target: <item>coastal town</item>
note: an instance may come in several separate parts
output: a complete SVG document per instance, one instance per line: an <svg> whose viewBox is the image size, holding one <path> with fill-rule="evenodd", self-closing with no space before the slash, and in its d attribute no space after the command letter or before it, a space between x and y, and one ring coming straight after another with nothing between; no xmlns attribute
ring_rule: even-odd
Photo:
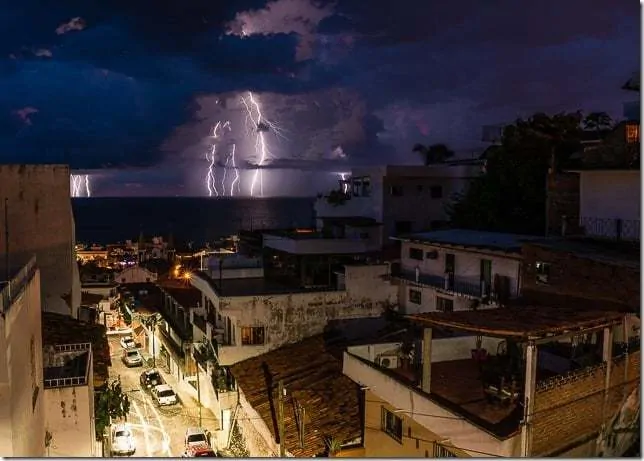
<svg viewBox="0 0 644 461"><path fill-rule="evenodd" d="M428 161L421 165L356 167L334 189L315 199L315 222L310 227L245 229L200 248L175 243L172 235L141 235L125 242L77 243L69 191L70 169L63 165L0 165L0 189L5 197L1 254L7 271L0 293L3 425L0 437L1 456L101 457L120 456L151 457L563 457L626 456L639 444L640 392L640 205L639 120L627 120L601 132L586 129L575 166L548 170L545 233L536 235L458 227L445 211L454 193L464 193L491 168L485 155L477 159Z"/></svg>

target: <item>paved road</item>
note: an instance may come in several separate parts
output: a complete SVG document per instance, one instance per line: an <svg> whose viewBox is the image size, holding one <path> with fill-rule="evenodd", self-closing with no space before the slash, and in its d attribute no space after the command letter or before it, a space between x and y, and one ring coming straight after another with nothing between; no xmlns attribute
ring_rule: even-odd
<svg viewBox="0 0 644 461"><path fill-rule="evenodd" d="M123 390L127 392L130 398L131 406L128 421L132 428L136 441L137 450L134 457L180 457L183 451L183 442L186 428L198 426L198 408L196 402L183 394L181 403L167 407L157 407L153 402L149 393L141 389L139 379L140 374L146 368L142 367L126 368L121 359L122 350L117 337L111 337L109 341L110 345L112 365L110 369L110 378L120 377ZM212 413L204 408L202 412L202 425L211 430L217 424ZM162 369L161 371L168 383L173 384Z"/></svg>

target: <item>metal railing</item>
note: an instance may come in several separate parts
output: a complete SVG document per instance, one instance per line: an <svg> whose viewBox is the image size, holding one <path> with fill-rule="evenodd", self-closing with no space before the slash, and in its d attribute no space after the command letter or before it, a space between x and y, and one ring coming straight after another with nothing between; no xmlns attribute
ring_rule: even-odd
<svg viewBox="0 0 644 461"><path fill-rule="evenodd" d="M479 282L474 282L470 280L465 280L451 275L443 276L419 273L417 279L415 271L392 268L391 277L401 280L407 283L416 284L423 286L427 286L450 293L475 297L480 297L491 294L484 292L483 285Z"/></svg>
<svg viewBox="0 0 644 461"><path fill-rule="evenodd" d="M617 218L603 218L583 216L577 217L568 217L564 216L562 220L562 234L565 236L577 236L575 235L604 239L630 241L640 241L640 220L629 220Z"/></svg>
<svg viewBox="0 0 644 461"><path fill-rule="evenodd" d="M80 386L88 384L89 366L86 365L84 376L75 376L45 379L44 380L44 389L67 387ZM54 346L54 351L58 353L83 352L88 351L91 355L91 343L74 343L72 344L62 344ZM91 358L88 357L88 365Z"/></svg>
<svg viewBox="0 0 644 461"><path fill-rule="evenodd" d="M33 256L25 266L11 279L0 283L1 288L0 295L0 312L4 313L8 311L16 298L21 294L23 290L32 278L37 269L35 256Z"/></svg>

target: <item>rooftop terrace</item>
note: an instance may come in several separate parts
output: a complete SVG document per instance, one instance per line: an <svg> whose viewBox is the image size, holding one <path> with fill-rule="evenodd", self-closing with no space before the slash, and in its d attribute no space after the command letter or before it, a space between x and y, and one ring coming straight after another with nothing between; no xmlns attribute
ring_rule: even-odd
<svg viewBox="0 0 644 461"><path fill-rule="evenodd" d="M77 344L68 344L45 347L43 357L44 379L44 389L79 386L83 386L88 384L90 367L91 343L79 343Z"/></svg>
<svg viewBox="0 0 644 461"><path fill-rule="evenodd" d="M333 288L329 288L325 290L324 288L306 288L295 285L288 285L269 280L263 277L249 278L234 278L218 280L213 279L205 272L199 271L192 275L197 276L208 283L218 296L223 297L252 296L286 294L314 292L329 291L337 291Z"/></svg>
<svg viewBox="0 0 644 461"><path fill-rule="evenodd" d="M391 240L397 240L429 244L442 245L465 248L482 249L512 253L520 253L523 242L530 241L543 238L544 237L526 235L481 231L465 229L447 229L436 231L412 234L401 237L392 237Z"/></svg>

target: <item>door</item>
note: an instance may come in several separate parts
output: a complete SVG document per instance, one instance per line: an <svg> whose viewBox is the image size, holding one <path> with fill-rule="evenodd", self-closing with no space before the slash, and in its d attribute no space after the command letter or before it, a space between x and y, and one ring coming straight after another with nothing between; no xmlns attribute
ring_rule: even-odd
<svg viewBox="0 0 644 461"><path fill-rule="evenodd" d="M481 259L480 266L481 295L481 297L485 297L489 296L491 291L492 275L492 261L485 259Z"/></svg>
<svg viewBox="0 0 644 461"><path fill-rule="evenodd" d="M449 253L445 255L445 268L444 266L445 277L447 281L447 290L454 290L455 272L455 255Z"/></svg>

